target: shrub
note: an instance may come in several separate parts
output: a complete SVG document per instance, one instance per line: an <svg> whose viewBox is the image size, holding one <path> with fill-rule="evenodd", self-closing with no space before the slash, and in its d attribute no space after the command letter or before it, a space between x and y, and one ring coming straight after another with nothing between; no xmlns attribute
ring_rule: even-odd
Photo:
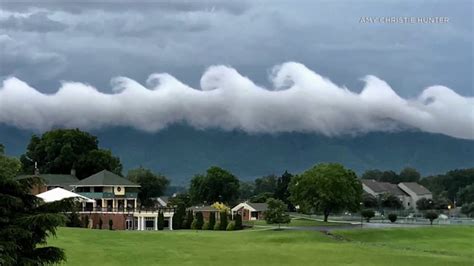
<svg viewBox="0 0 474 266"><path fill-rule="evenodd" d="M209 228L207 229L211 230L215 230L214 229L216 223L216 220L215 213L211 212L210 214L209 221Z"/></svg>
<svg viewBox="0 0 474 266"><path fill-rule="evenodd" d="M99 224L99 229L102 229L103 225L103 221L102 218L99 218L99 222L98 226Z"/></svg>
<svg viewBox="0 0 474 266"><path fill-rule="evenodd" d="M191 228L189 229L197 230L202 228L198 228L198 224L197 226L198 223L196 219L194 219L191 225Z"/></svg>
<svg viewBox="0 0 474 266"><path fill-rule="evenodd" d="M227 212L223 211L221 212L220 213L220 222L219 220L220 226L220 230L226 230L228 224L227 217Z"/></svg>
<svg viewBox="0 0 474 266"><path fill-rule="evenodd" d="M163 230L164 228L164 215L162 211L160 211L158 217L158 225L157 223L158 230Z"/></svg>
<svg viewBox="0 0 474 266"><path fill-rule="evenodd" d="M393 223L397 220L397 215L395 213L391 213L388 215L388 219Z"/></svg>
<svg viewBox="0 0 474 266"><path fill-rule="evenodd" d="M429 211L425 213L424 217L427 219L429 219L431 225L432 225L434 220L438 218L438 213L437 213L433 211Z"/></svg>
<svg viewBox="0 0 474 266"><path fill-rule="evenodd" d="M193 213L192 211L188 211L187 214L187 218L186 216L185 222L184 229L191 229L191 226L193 222L194 218Z"/></svg>
<svg viewBox="0 0 474 266"><path fill-rule="evenodd" d="M89 222L89 216L87 215L83 218L83 222L84 228L88 228Z"/></svg>
<svg viewBox="0 0 474 266"><path fill-rule="evenodd" d="M233 217L235 217L235 230L241 230L243 228L242 225L242 216L239 214L237 214Z"/></svg>
<svg viewBox="0 0 474 266"><path fill-rule="evenodd" d="M109 230L113 230L113 220L111 219L110 218L108 223L109 225Z"/></svg>
<svg viewBox="0 0 474 266"><path fill-rule="evenodd" d="M206 223L205 221L202 227L202 230L210 230L209 224L210 226L209 222L206 221Z"/></svg>
<svg viewBox="0 0 474 266"><path fill-rule="evenodd" d="M364 209L366 210L363 210L361 214L365 218L367 222L369 222L371 221L369 220L375 216L375 212L374 211L369 209Z"/></svg>
<svg viewBox="0 0 474 266"><path fill-rule="evenodd" d="M226 226L226 231L234 231L235 229L235 222L232 222L228 223L227 228Z"/></svg>
<svg viewBox="0 0 474 266"><path fill-rule="evenodd" d="M78 214L76 213L78 212L71 212L68 216L68 221L67 219L66 226L69 227L82 227L82 223Z"/></svg>
<svg viewBox="0 0 474 266"><path fill-rule="evenodd" d="M196 221L196 229L202 229L204 222L203 216L202 212L198 212L197 214L196 212L196 217L194 218L197 218L193 221Z"/></svg>
<svg viewBox="0 0 474 266"><path fill-rule="evenodd" d="M461 211L462 213L467 215L468 217L472 217L474 214L474 202L472 203L467 203L462 205Z"/></svg>
<svg viewBox="0 0 474 266"><path fill-rule="evenodd" d="M220 230L220 222L216 222L213 228L213 230Z"/></svg>

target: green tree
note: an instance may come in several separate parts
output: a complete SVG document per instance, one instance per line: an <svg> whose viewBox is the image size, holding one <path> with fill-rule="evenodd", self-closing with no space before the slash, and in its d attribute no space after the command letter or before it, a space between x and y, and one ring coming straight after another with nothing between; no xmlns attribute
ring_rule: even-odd
<svg viewBox="0 0 474 266"><path fill-rule="evenodd" d="M135 169L129 170L127 177L130 180L140 185L138 196L141 206L148 208L154 206L155 203L153 199L162 195L165 191L169 183L169 181L166 177L159 174L155 174L149 169L140 167Z"/></svg>
<svg viewBox="0 0 474 266"><path fill-rule="evenodd" d="M202 229L204 222L203 216L202 212L197 212L195 216L196 216L196 229L200 230L201 229Z"/></svg>
<svg viewBox="0 0 474 266"><path fill-rule="evenodd" d="M392 209L398 209L402 208L403 205L400 199L396 196L392 194L386 193L385 193L380 197L381 205L382 207Z"/></svg>
<svg viewBox="0 0 474 266"><path fill-rule="evenodd" d="M467 215L469 217L473 217L474 215L474 202L472 203L466 203L463 205L462 206L461 211L462 213Z"/></svg>
<svg viewBox="0 0 474 266"><path fill-rule="evenodd" d="M157 223L158 230L163 230L164 228L164 215L162 211L159 211L158 220L158 225Z"/></svg>
<svg viewBox="0 0 474 266"><path fill-rule="evenodd" d="M242 217L241 215L237 213L234 217L235 223L235 230L239 230L243 229L242 221Z"/></svg>
<svg viewBox="0 0 474 266"><path fill-rule="evenodd" d="M255 203L265 203L268 199L273 197L273 193L268 192L264 192L257 195L255 195L250 198L250 202Z"/></svg>
<svg viewBox="0 0 474 266"><path fill-rule="evenodd" d="M416 206L418 210L426 210L435 209L435 204L433 200L432 199L422 198L416 202Z"/></svg>
<svg viewBox="0 0 474 266"><path fill-rule="evenodd" d="M4 147L1 143L0 146L0 177L7 178L11 178L15 177L18 173L21 167L21 164L19 160L15 158L6 156L4 153Z"/></svg>
<svg viewBox="0 0 474 266"><path fill-rule="evenodd" d="M366 208L377 208L378 206L378 199L373 196L369 194L363 194L362 199L363 206Z"/></svg>
<svg viewBox="0 0 474 266"><path fill-rule="evenodd" d="M450 171L442 175L439 175L426 177L420 180L420 183L427 188L432 192L434 197L445 197L451 200L455 199L460 189L474 183L474 168L468 168L466 169L458 169Z"/></svg>
<svg viewBox="0 0 474 266"><path fill-rule="evenodd" d="M290 216L286 213L287 209L286 205L283 201L278 199L271 198L267 200L268 208L266 212L265 213L265 219L268 224L278 224L278 228L280 228L280 224L288 224L291 220L290 221Z"/></svg>
<svg viewBox="0 0 474 266"><path fill-rule="evenodd" d="M255 182L255 186L254 193L256 194L265 193L269 193L274 194L277 188L277 177L274 175L268 175L270 176L266 176L259 178L255 179L254 184Z"/></svg>
<svg viewBox="0 0 474 266"><path fill-rule="evenodd" d="M370 222L370 219L374 217L375 216L375 212L373 210L369 209L366 209L361 212L362 216L366 219L367 222Z"/></svg>
<svg viewBox="0 0 474 266"><path fill-rule="evenodd" d="M398 184L399 182L399 178L398 174L393 171L389 170L390 171L386 171L382 172L382 174L379 180L378 181L384 182L388 182L394 184Z"/></svg>
<svg viewBox="0 0 474 266"><path fill-rule="evenodd" d="M74 202L70 199L48 203L44 203L41 199L31 195L30 190L35 181L31 178L18 181L5 176L0 176L0 211L1 215L0 224L0 265L40 265L60 263L65 261L65 254L63 250L59 248L46 245L48 238L55 235L57 226L65 225L67 218L63 213L71 211L74 206Z"/></svg>
<svg viewBox="0 0 474 266"><path fill-rule="evenodd" d="M186 209L184 205L178 205L174 214L172 223L173 229L177 230L182 228L183 227L183 223L186 213Z"/></svg>
<svg viewBox="0 0 474 266"><path fill-rule="evenodd" d="M367 179L380 180L383 172L377 169L371 169L373 170L368 170L363 173L361 177L363 179Z"/></svg>
<svg viewBox="0 0 474 266"><path fill-rule="evenodd" d="M388 215L388 219L392 222L390 223L395 223L397 219L397 214L393 213L391 213Z"/></svg>
<svg viewBox="0 0 474 266"><path fill-rule="evenodd" d="M425 213L424 217L429 220L431 225L432 225L434 220L438 218L438 213L437 213L433 211L429 211Z"/></svg>
<svg viewBox="0 0 474 266"><path fill-rule="evenodd" d="M239 198L241 201L245 201L250 199L254 194L255 186L253 182L246 182L240 181L239 192Z"/></svg>
<svg viewBox="0 0 474 266"><path fill-rule="evenodd" d="M362 186L353 171L344 168L341 164L330 163L328 164L319 164L301 174L294 177L290 185L291 199L294 205L299 205L302 212L322 211L326 222L330 213L336 212L344 210L355 211L359 209L362 195Z"/></svg>
<svg viewBox="0 0 474 266"><path fill-rule="evenodd" d="M227 216L227 212L223 211L221 211L220 213L219 211L220 217L219 225L219 230L226 230L228 223Z"/></svg>
<svg viewBox="0 0 474 266"><path fill-rule="evenodd" d="M421 176L419 172L414 168L409 167L405 167L407 168L402 169L398 176L398 182L417 182L420 180Z"/></svg>
<svg viewBox="0 0 474 266"><path fill-rule="evenodd" d="M102 218L99 218L99 229L102 229L103 225L103 222Z"/></svg>
<svg viewBox="0 0 474 266"><path fill-rule="evenodd" d="M290 196L289 186L291 182L293 175L291 174L287 171L285 171L277 180L277 184L276 189L274 195L276 199L279 199L283 201L288 207L288 209L292 210L295 208L294 207L290 200Z"/></svg>
<svg viewBox="0 0 474 266"><path fill-rule="evenodd" d="M209 218L209 230L214 230L214 228L216 224L216 216L214 212L211 212Z"/></svg>
<svg viewBox="0 0 474 266"><path fill-rule="evenodd" d="M26 174L32 174L34 171L34 162L37 162L40 173L59 174L69 173L73 167L76 169L77 177L81 179L89 176L101 170L105 169L121 175L122 166L119 159L113 156L110 151L99 149L97 138L86 132L81 131L78 129L55 129L47 132L40 136L33 135L27 147L26 153L21 156L22 172Z"/></svg>
<svg viewBox="0 0 474 266"><path fill-rule="evenodd" d="M175 196L170 198L167 206L177 207L176 206L182 205L186 207L190 207L191 205L191 201L190 197L188 193L180 193Z"/></svg>
<svg viewBox="0 0 474 266"><path fill-rule="evenodd" d="M109 226L109 230L113 230L113 220L111 219L110 218L108 222Z"/></svg>
<svg viewBox="0 0 474 266"><path fill-rule="evenodd" d="M462 188L457 192L457 197L459 205L460 204L470 203L474 202L474 183L470 185L468 185Z"/></svg>
<svg viewBox="0 0 474 266"><path fill-rule="evenodd" d="M190 209L187 213L187 214L186 218L184 222L184 226L183 229L191 229L191 225L192 225L194 218L193 213Z"/></svg>
<svg viewBox="0 0 474 266"><path fill-rule="evenodd" d="M192 202L197 203L207 202L208 203L216 202L233 203L238 199L239 193L239 180L231 173L219 167L212 167L207 170L206 175L197 175L192 178L189 191Z"/></svg>

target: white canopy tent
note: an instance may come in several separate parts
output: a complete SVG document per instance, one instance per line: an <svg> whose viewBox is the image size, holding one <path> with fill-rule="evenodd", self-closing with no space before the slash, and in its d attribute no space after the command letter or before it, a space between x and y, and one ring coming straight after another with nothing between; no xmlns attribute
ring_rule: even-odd
<svg viewBox="0 0 474 266"><path fill-rule="evenodd" d="M92 203L96 201L94 200L86 197L64 189L60 188L55 188L39 194L38 193L37 197L42 198L45 202L49 202L58 201L67 198L75 198L80 202L88 202Z"/></svg>

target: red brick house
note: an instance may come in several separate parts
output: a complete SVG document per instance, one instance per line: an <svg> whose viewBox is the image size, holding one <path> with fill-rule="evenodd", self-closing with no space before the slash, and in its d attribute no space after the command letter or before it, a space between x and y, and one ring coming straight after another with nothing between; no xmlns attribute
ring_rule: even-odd
<svg viewBox="0 0 474 266"><path fill-rule="evenodd" d="M265 203L257 203L243 202L234 207L231 211L232 213L232 218L235 214L239 214L242 215L242 220L244 221L259 220L263 220L265 217L265 211L267 211L268 207L269 206Z"/></svg>

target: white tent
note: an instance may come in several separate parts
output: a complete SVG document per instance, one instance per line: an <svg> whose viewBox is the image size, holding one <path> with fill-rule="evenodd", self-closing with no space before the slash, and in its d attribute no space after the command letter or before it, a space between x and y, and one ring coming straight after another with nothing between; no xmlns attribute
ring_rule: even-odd
<svg viewBox="0 0 474 266"><path fill-rule="evenodd" d="M36 196L42 198L45 202L49 202L58 201L67 198L76 198L81 202L91 202L91 203L95 202L94 200L78 194L72 192L61 188L55 188L39 194Z"/></svg>

